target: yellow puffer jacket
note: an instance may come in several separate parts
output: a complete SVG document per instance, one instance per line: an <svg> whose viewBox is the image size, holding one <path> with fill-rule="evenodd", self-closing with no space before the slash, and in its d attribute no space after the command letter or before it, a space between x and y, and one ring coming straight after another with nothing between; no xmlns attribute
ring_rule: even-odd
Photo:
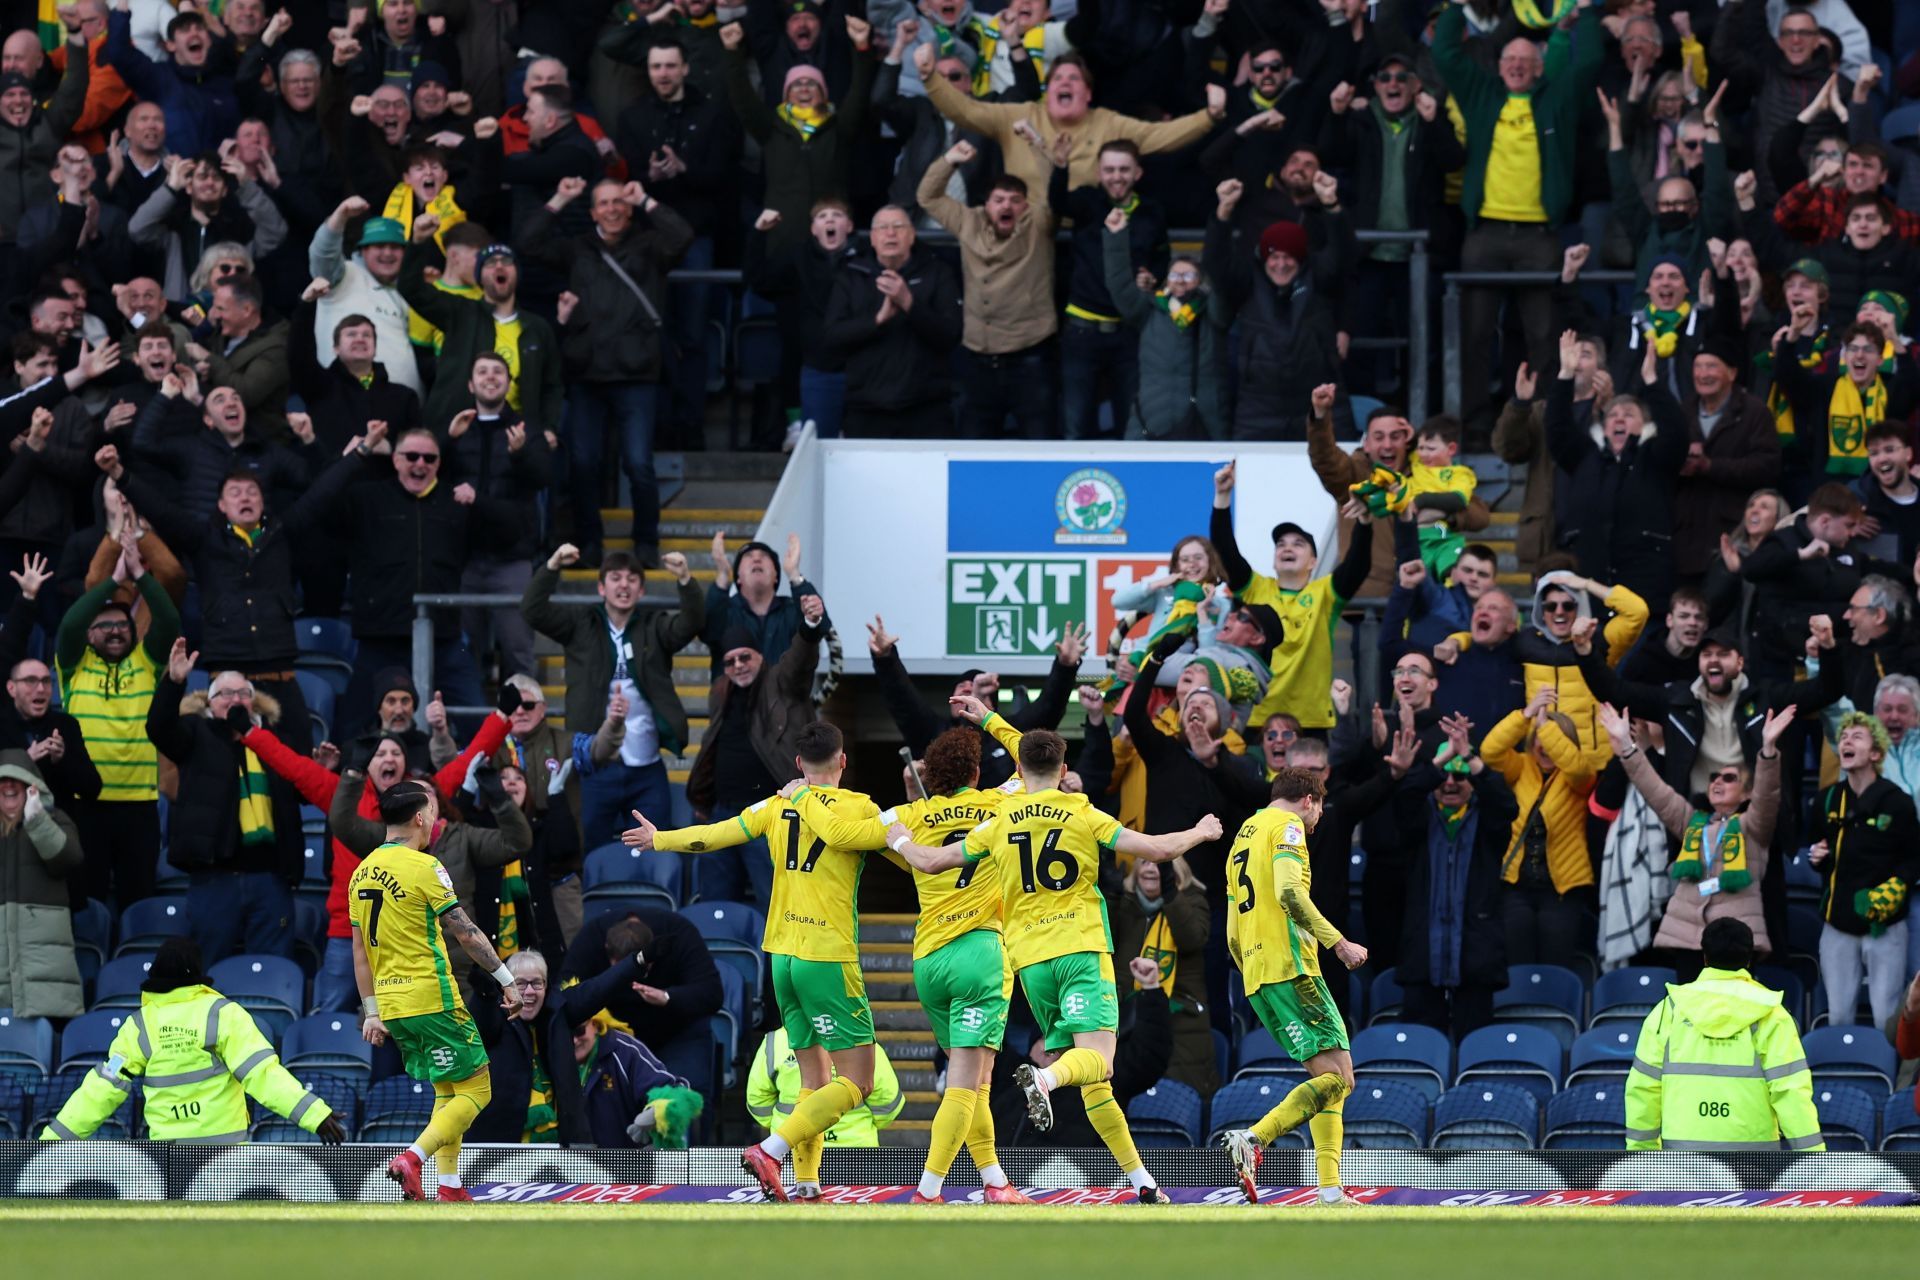
<svg viewBox="0 0 1920 1280"><path fill-rule="evenodd" d="M1611 758L1611 747L1597 717L1596 702L1578 668L1578 656L1570 642L1557 642L1532 625L1514 637L1522 667L1527 701L1543 686L1550 686L1557 692L1556 710L1574 722L1582 750L1594 756L1600 768ZM1603 599L1613 616L1602 627L1608 665L1616 668L1643 632L1650 613L1644 600L1626 587L1613 586ZM1558 575L1544 575L1536 592L1534 617L1539 617L1539 595ZM1589 615L1589 596L1574 588L1582 619Z"/></svg>
<svg viewBox="0 0 1920 1280"><path fill-rule="evenodd" d="M1560 893L1594 883L1585 832L1588 800L1603 763L1550 721L1543 725L1537 738L1554 767L1548 774L1523 746L1532 723L1522 710L1510 713L1484 737L1480 751L1487 765L1498 770L1514 790L1521 816L1514 825L1500 873L1507 883L1516 883L1525 854L1524 833L1528 818L1537 804L1546 829L1546 859L1555 890Z"/></svg>

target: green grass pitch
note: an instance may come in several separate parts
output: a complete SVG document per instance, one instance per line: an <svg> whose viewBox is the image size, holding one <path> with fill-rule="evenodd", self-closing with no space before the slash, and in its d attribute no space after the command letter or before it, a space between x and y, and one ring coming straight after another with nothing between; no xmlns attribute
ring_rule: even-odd
<svg viewBox="0 0 1920 1280"><path fill-rule="evenodd" d="M1893 1276L1910 1267L1917 1226L1913 1212L1897 1210L1673 1210L1618 1208L1559 1210L1146 1208L1066 1209L744 1206L661 1206L205 1205L11 1201L0 1204L6 1273L33 1278L135 1274L145 1280L241 1276L264 1280L350 1280L378 1276L535 1280L559 1276L646 1274L676 1277L820 1275L920 1280L943 1276L1100 1277L1312 1274L1316 1276L1483 1280L1505 1273L1565 1280L1698 1280L1704 1274L1753 1280L1824 1275Z"/></svg>

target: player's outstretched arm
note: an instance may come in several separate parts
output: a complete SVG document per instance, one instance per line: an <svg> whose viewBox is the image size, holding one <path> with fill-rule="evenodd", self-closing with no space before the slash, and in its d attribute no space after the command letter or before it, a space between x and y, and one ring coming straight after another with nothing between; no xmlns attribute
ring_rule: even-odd
<svg viewBox="0 0 1920 1280"><path fill-rule="evenodd" d="M917 870L932 874L959 867L966 861L965 842L960 841L937 847L930 847L915 843L904 825L896 822L889 827L887 834L887 845Z"/></svg>
<svg viewBox="0 0 1920 1280"><path fill-rule="evenodd" d="M698 853L741 845L764 832L765 801L724 822L663 830L656 827L637 810L631 811L637 825L622 833L621 842L629 848Z"/></svg>
<svg viewBox="0 0 1920 1280"><path fill-rule="evenodd" d="M480 970L492 974L503 990L502 1006L509 1014L516 1012L522 1003L522 994L511 972L500 960L488 937L471 919L462 907L455 906L443 913L442 922L445 930L462 948Z"/></svg>
<svg viewBox="0 0 1920 1280"><path fill-rule="evenodd" d="M1202 843L1220 838L1223 833L1222 825L1216 816L1208 814L1192 827L1184 831L1151 836L1121 828L1115 840L1114 849L1118 852L1156 862L1170 861Z"/></svg>

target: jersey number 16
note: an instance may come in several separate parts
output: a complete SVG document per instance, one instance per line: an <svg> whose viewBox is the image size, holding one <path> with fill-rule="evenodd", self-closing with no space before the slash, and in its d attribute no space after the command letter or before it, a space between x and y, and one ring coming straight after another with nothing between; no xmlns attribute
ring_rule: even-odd
<svg viewBox="0 0 1920 1280"><path fill-rule="evenodd" d="M1057 827L1047 829L1036 859L1031 832L1021 831L1009 832L1007 839L1019 852L1023 892L1034 893L1039 888L1057 891L1065 890L1076 882L1080 874L1080 865L1076 859L1057 848L1063 829Z"/></svg>

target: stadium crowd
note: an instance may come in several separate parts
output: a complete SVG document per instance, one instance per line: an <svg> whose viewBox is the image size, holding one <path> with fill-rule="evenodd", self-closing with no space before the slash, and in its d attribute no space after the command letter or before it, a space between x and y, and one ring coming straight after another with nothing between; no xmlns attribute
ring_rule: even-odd
<svg viewBox="0 0 1920 1280"><path fill-rule="evenodd" d="M431 782L447 822L431 847L477 926L544 997L482 1027L513 1103L474 1135L626 1145L652 1080L713 1095L734 1061L756 1060L755 1115L784 1107L785 1046L758 1043L753 915L771 896L764 843L672 863L662 909L594 892L592 860L638 812L725 822L790 782L831 623L798 546L714 544L711 585L662 541L655 450L705 448L711 328L736 320L736 297L708 271L736 269L781 341L758 442L819 436L1301 442L1341 513L1336 547L1224 468L1164 574L1112 602L1145 622L1096 682L1078 631L1030 698L977 671L956 684L1024 730L1083 725L1070 778L1133 830L1159 835L1216 814L1226 831L1172 864L1111 865L1104 882L1127 993L1113 1088L1124 1104L1165 1078L1211 1096L1246 1034L1227 944L1230 842L1282 766L1311 771L1328 791L1311 844L1314 903L1372 959L1332 994L1355 1027L1391 1014L1466 1043L1545 974L1661 965L1690 981L1712 921L1736 916L1797 1015L1920 1048L1920 933L1907 922L1920 867L1920 505L1912 442L1920 379L1909 337L1920 278L1920 12L1875 0L1062 1L894 1L334 0L10 3L0 70L0 257L13 376L0 386L0 529L8 700L0 708L0 1008L73 1027L147 980L104 961L188 932L200 956L168 963L171 982L213 981L236 955L301 961L287 1019L357 1008L347 880L380 838L379 797L404 778ZM1407 280L1416 238L1436 270L1533 274L1462 290L1460 414L1408 421ZM916 759L966 716L922 698L879 618L868 628L877 692ZM1475 538L1491 519L1469 459L1493 453L1525 479L1515 565ZM1335 623L1359 599L1382 602L1375 706L1336 675ZM684 788L666 766L694 745L672 658L698 640L713 662L709 720ZM518 594L520 606L434 611L432 690L409 676L416 592ZM609 549L599 513L617 470L631 495L632 551ZM565 654L565 704L548 706L535 651L542 636ZM1236 544L1234 502L1276 522L1270 548ZM1015 761L983 728L979 785L1005 783ZM594 1069L618 1076L620 1107L572 1086ZM554 598L578 568L594 569L596 604ZM674 583L671 607L646 599L650 569ZM471 724L445 707L498 706Z"/></svg>

